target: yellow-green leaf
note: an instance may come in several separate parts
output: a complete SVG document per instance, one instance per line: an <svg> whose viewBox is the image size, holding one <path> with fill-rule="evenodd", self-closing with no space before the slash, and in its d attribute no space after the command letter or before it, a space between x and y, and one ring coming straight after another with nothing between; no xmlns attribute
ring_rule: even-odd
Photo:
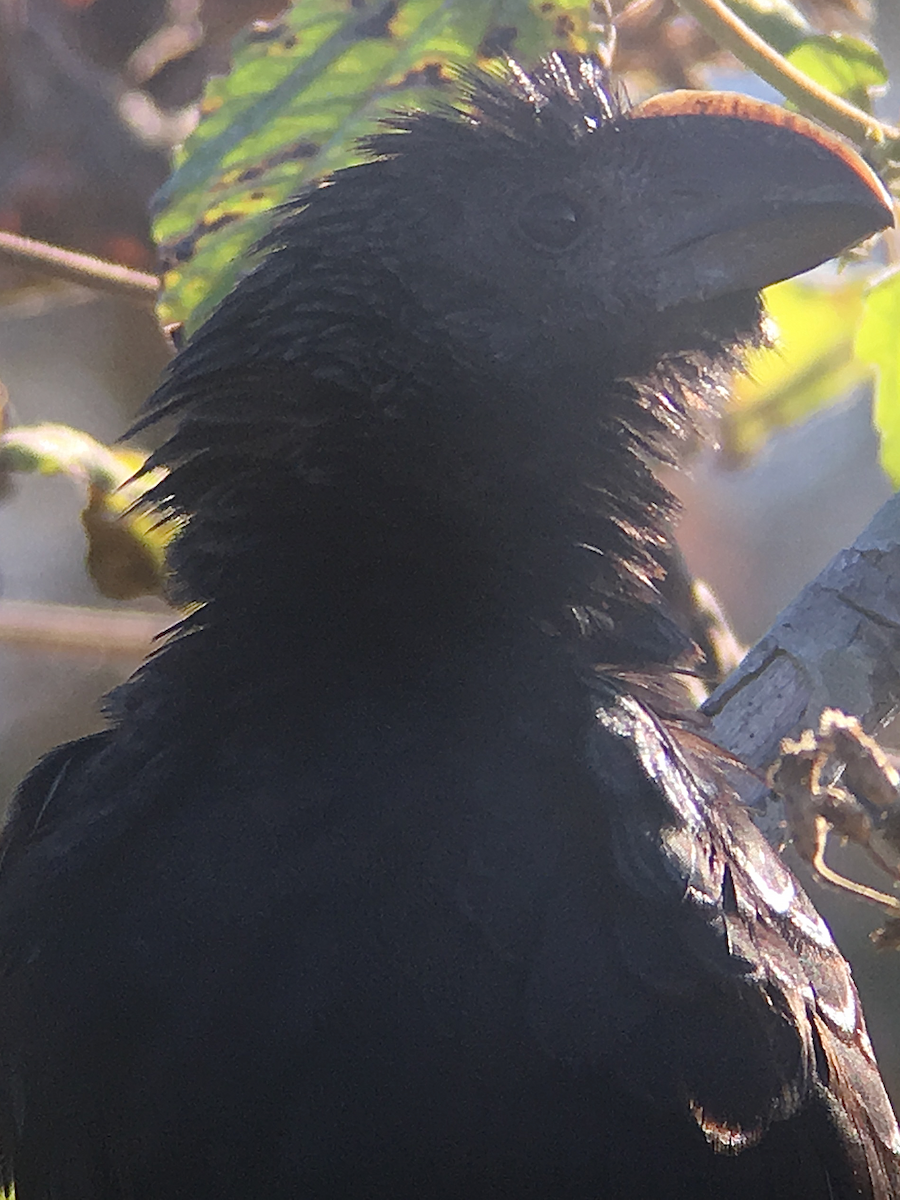
<svg viewBox="0 0 900 1200"><path fill-rule="evenodd" d="M134 507L144 491L163 475L157 470L135 480L134 476L143 464L143 456L135 451L109 448L82 432L63 425L14 426L0 436L0 473L15 472L68 476L87 488L87 503L81 517L88 541L87 568L102 594L117 600L162 593L165 576L165 547L173 531L172 523L160 526L158 514Z"/></svg>
<svg viewBox="0 0 900 1200"><path fill-rule="evenodd" d="M877 377L874 420L881 437L881 464L896 487L900 487L900 268L885 276L871 288L865 298L864 310L855 345L857 356L862 362L875 365Z"/></svg>
<svg viewBox="0 0 900 1200"><path fill-rule="evenodd" d="M867 375L866 367L854 357L853 339L862 311L865 280L847 275L831 286L817 286L807 282L789 281L775 285L765 291L766 307L776 333L774 346L752 352L747 361L747 374L736 380L723 426L723 448L733 461L757 452L774 430L794 423L841 396Z"/></svg>
<svg viewBox="0 0 900 1200"><path fill-rule="evenodd" d="M232 286L246 265L246 252L269 226L273 207L285 201L303 185L356 159L356 142L392 109L431 106L453 93L452 67L512 54L528 63L552 47L583 51L596 47L597 35L587 0L376 0L300 0L278 22L252 30L237 53L230 74L211 80L204 97L200 124L185 146L174 174L158 195L155 231L166 268L160 315L164 322L183 321L193 329Z"/></svg>
<svg viewBox="0 0 900 1200"><path fill-rule="evenodd" d="M888 80L888 74L881 56L875 47L863 40L844 35L837 34L832 36L818 35L808 37L793 47L785 56L791 64L834 93L868 112L872 110L872 90L884 87Z"/></svg>

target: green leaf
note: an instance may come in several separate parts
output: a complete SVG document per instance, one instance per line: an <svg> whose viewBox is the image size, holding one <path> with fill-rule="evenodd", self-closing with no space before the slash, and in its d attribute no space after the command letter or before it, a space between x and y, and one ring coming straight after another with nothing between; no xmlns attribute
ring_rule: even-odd
<svg viewBox="0 0 900 1200"><path fill-rule="evenodd" d="M862 312L865 280L846 276L831 286L816 286L807 282L789 281L772 286L764 292L767 311L776 331L774 346L752 352L747 361L747 373L735 381L722 432L723 450L735 462L757 452L775 430L798 422L844 394L868 375L864 365L854 357L853 338Z"/></svg>
<svg viewBox="0 0 900 1200"><path fill-rule="evenodd" d="M193 329L228 291L246 266L245 253L270 225L273 210L306 183L357 159L356 142L392 109L431 106L453 93L452 67L512 54L528 63L554 46L583 51L596 46L587 0L373 0L348 4L346 0L301 0L278 22L250 33L237 53L230 74L211 80L203 99L201 123L185 145L175 172L159 194L155 234L167 267L159 313L164 323L183 321Z"/></svg>
<svg viewBox="0 0 900 1200"><path fill-rule="evenodd" d="M833 36L817 35L806 38L785 55L789 62L825 88L867 112L872 112L871 90L884 87L888 81L888 73L881 56L875 47L865 41L838 34Z"/></svg>
<svg viewBox="0 0 900 1200"><path fill-rule="evenodd" d="M811 27L799 10L786 0L729 0L729 6L733 12L770 45L785 56L800 42L812 33Z"/></svg>
<svg viewBox="0 0 900 1200"><path fill-rule="evenodd" d="M109 448L82 432L63 425L14 426L0 436L0 472L18 472L68 476L87 488L87 504L81 516L88 542L87 567L101 593L113 599L130 599L163 591L165 575L165 547L174 530L172 523L160 525L159 515L136 507L144 491L162 476L161 471L149 472L136 481L133 476L143 464L143 455L134 451Z"/></svg>
<svg viewBox="0 0 900 1200"><path fill-rule="evenodd" d="M866 294L862 320L857 334L855 348L860 361L875 365L877 376L874 422L881 436L881 464L896 488L900 486L900 268L880 279Z"/></svg>

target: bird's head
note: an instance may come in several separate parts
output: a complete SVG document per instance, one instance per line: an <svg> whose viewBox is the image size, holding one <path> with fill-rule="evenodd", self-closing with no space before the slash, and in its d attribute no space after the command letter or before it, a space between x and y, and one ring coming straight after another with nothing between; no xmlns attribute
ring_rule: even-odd
<svg viewBox="0 0 900 1200"><path fill-rule="evenodd" d="M263 244L264 257L185 347L151 409L190 399L191 382L218 369L283 370L329 382L349 393L378 391L401 375L423 372L432 392L440 360L475 370L489 393L568 395L573 404L623 377L641 377L663 361L697 350L714 357L758 332L759 289L816 266L893 222L891 200L877 177L853 150L809 121L779 108L730 93L666 93L630 110L620 103L596 59L553 54L530 75L511 64L506 78L475 72L462 76L464 99L459 106L395 116L363 144L369 159L302 193Z"/></svg>
<svg viewBox="0 0 900 1200"><path fill-rule="evenodd" d="M461 562L500 562L514 592L522 571L562 580L557 552L586 558L569 591L615 592L627 577L652 588L666 553L668 499L647 465L647 452L673 460L699 406L721 387L736 350L759 333L758 289L820 263L892 223L891 202L877 178L856 153L803 119L745 98L696 93L664 95L630 111L619 104L595 60L554 55L530 75L513 66L505 79L478 73L464 77L464 104L434 112L395 116L367 143L368 159L299 196L263 246L264 257L180 352L144 420L171 412L181 417L177 432L150 461L170 471L150 497L168 512L189 518L172 558L191 600L240 590L263 558L279 554L286 564L330 554L342 564L365 553L380 564L410 560L418 579L458 574Z"/></svg>
<svg viewBox="0 0 900 1200"><path fill-rule="evenodd" d="M530 76L513 67L504 81L478 74L464 77L467 103L462 109L399 118L367 144L377 158L366 178L385 192L377 220L365 235L449 339L475 347L502 371L565 380L581 369L596 381L647 370L658 357L746 334L756 323L755 295L764 287L813 267L892 223L891 201L877 177L855 152L811 122L775 106L730 94L686 92L667 93L629 111L619 102L595 59L552 56Z"/></svg>

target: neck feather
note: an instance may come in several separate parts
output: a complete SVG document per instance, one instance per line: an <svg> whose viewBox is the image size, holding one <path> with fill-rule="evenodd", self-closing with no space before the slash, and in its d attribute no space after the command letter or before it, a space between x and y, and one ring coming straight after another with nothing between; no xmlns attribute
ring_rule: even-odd
<svg viewBox="0 0 900 1200"><path fill-rule="evenodd" d="M672 660L684 647L666 618L658 589L673 555L670 530L674 503L653 472L653 461L677 462L697 432L704 397L721 390L742 339L715 331L695 337L690 350L651 363L639 376L596 381L578 365L547 371L548 347L534 346L513 383L473 348L463 349L421 315L393 276L359 282L366 263L347 265L347 287L332 262L327 303L316 280L283 253L271 256L183 351L144 419L177 415L179 426L150 462L170 471L149 499L184 523L173 549L174 599L204 606L195 624L252 623L258 629L309 628L312 638L395 645L398 638L426 643L518 621L575 645L586 658L629 666ZM248 335L258 352L246 354ZM235 347L234 328L245 332Z"/></svg>

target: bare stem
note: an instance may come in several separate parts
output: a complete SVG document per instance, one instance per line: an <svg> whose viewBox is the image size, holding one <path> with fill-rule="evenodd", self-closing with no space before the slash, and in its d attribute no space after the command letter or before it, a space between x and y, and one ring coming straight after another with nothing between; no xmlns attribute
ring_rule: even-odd
<svg viewBox="0 0 900 1200"><path fill-rule="evenodd" d="M136 610L107 610L56 604L0 600L0 645L97 656L141 659L151 650L153 639L177 620L177 614L144 612Z"/></svg>
<svg viewBox="0 0 900 1200"><path fill-rule="evenodd" d="M154 304L161 283L157 276L94 257L5 231L0 231L0 255L10 260L51 274L58 278L121 296L125 298Z"/></svg>
<svg viewBox="0 0 900 1200"><path fill-rule="evenodd" d="M724 0L678 0L679 5L699 22L715 40L805 113L850 139L863 149L871 150L873 144L900 140L900 131L879 121L859 108L838 97L797 69L729 9Z"/></svg>

